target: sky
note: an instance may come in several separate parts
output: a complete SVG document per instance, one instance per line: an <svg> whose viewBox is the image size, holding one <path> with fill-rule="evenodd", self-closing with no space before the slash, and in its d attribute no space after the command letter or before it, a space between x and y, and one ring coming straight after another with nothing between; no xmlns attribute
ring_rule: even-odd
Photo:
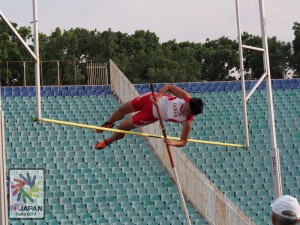
<svg viewBox="0 0 300 225"><path fill-rule="evenodd" d="M174 39L178 42L188 41L197 43L206 41L206 39L214 40L224 36L233 40L237 39L236 0L126 0L37 0L39 32L49 35L59 26L62 30L67 30L78 27L102 32L111 28L112 31L132 34L137 30L148 30L155 33L158 36L161 43ZM300 0L264 0L267 36L271 37L276 36L278 40L291 43L294 39L294 34L292 28L294 22L300 22ZM11 21L16 23L20 26L32 26L33 16L33 0L0 0L0 9L5 16ZM260 36L261 34L259 8L259 0L239 0L241 31Z"/></svg>

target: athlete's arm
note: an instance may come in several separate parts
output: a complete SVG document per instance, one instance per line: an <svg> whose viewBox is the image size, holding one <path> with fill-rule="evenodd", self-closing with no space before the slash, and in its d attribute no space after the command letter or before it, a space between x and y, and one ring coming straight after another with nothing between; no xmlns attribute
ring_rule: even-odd
<svg viewBox="0 0 300 225"><path fill-rule="evenodd" d="M160 99L166 92L170 92L171 93L177 97L182 99L186 98L190 98L190 95L184 90L178 87L171 85L164 85L160 90L158 93L157 99Z"/></svg>
<svg viewBox="0 0 300 225"><path fill-rule="evenodd" d="M165 140L166 144L173 145L171 146L178 147L184 147L186 144L188 140L190 129L191 131L192 125L192 121L185 121L181 123L183 127L182 126L182 131L181 136L179 141L172 141L168 139Z"/></svg>

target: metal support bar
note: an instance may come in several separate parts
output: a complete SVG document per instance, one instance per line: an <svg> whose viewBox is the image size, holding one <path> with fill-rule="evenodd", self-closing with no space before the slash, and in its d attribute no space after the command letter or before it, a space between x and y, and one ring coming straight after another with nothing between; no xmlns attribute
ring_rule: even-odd
<svg viewBox="0 0 300 225"><path fill-rule="evenodd" d="M245 120L247 120L246 102L264 79L266 80L266 87L268 107L269 123L270 128L271 146L270 154L272 161L272 177L273 175L275 198L276 198L282 195L282 187L280 170L279 153L277 146L276 139L275 121L273 103L271 81L271 77L270 68L268 46L268 42L266 32L266 22L264 8L264 0L259 0L260 21L261 25L262 44L263 48L252 47L250 46L242 45L242 41L240 29L240 20L239 13L238 0L235 0L236 2L237 19L238 33L239 44L240 60L240 66L242 83L243 99L244 116ZM264 73L251 90L245 99L244 90L244 77L243 54L243 47L246 48L263 52ZM245 129L248 133L248 127L246 127L247 121L245 123Z"/></svg>
<svg viewBox="0 0 300 225"><path fill-rule="evenodd" d="M6 85L9 86L10 85L9 78L8 64L8 62L6 62Z"/></svg>
<svg viewBox="0 0 300 225"><path fill-rule="evenodd" d="M240 67L241 78L242 94L243 116L244 114L244 129L245 141L247 149L249 149L250 145L249 138L248 117L247 114L246 95L245 79L244 74L243 55L242 38L241 33L240 22L240 18L239 9L238 0L236 0L236 9L237 21L238 37L239 49Z"/></svg>
<svg viewBox="0 0 300 225"><path fill-rule="evenodd" d="M246 101L248 101L248 100L254 92L262 82L265 78L267 75L267 73L264 73L260 78L255 84L251 90L249 92L246 98Z"/></svg>
<svg viewBox="0 0 300 225"><path fill-rule="evenodd" d="M61 62L57 61L57 80L58 86L61 86L60 77L60 63Z"/></svg>
<svg viewBox="0 0 300 225"><path fill-rule="evenodd" d="M279 152L277 147L276 136L275 123L273 103L270 68L269 56L268 47L268 42L266 32L266 22L264 8L264 2L263 0L259 0L260 18L261 24L262 40L263 48L265 49L264 56L264 64L265 72L267 73L266 80L267 102L268 102L269 124L270 128L271 146L272 148L270 152L270 155L272 159L272 172L274 184L274 192L275 196L273 197L277 198L281 196L282 194L282 189L281 176L279 156Z"/></svg>
<svg viewBox="0 0 300 225"><path fill-rule="evenodd" d="M265 50L266 49L251 46L246 45L242 45L243 48L249 49L253 50L260 51L264 52Z"/></svg>
<svg viewBox="0 0 300 225"><path fill-rule="evenodd" d="M5 138L4 119L4 114L2 110L1 109L1 104L0 106L0 224L8 224L8 213L7 208L8 210L7 204L6 175L6 163L5 144Z"/></svg>
<svg viewBox="0 0 300 225"><path fill-rule="evenodd" d="M14 34L26 49L31 56L36 60L36 55L30 48L27 44L19 34L9 21L1 11L0 9L0 16L4 21L9 28Z"/></svg>
<svg viewBox="0 0 300 225"><path fill-rule="evenodd" d="M26 79L26 63L24 60L23 65L23 85L26 86L27 86Z"/></svg>
<svg viewBox="0 0 300 225"><path fill-rule="evenodd" d="M33 13L34 23L33 21L34 27L34 47L36 59L35 64L35 75L36 93L36 102L37 116L39 120L41 117L41 101L40 74L40 68L39 49L39 40L38 21L37 4L37 0L33 0Z"/></svg>

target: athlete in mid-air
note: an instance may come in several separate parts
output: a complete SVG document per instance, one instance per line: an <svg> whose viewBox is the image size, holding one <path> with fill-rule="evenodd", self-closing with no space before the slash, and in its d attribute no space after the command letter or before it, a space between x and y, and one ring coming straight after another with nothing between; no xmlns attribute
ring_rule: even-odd
<svg viewBox="0 0 300 225"><path fill-rule="evenodd" d="M185 146L188 140L189 133L191 129L194 116L203 112L203 101L199 98L191 98L189 94L184 90L178 87L171 85L164 85L156 95L156 101L153 100L151 92L147 93L135 98L130 101L125 103L116 111L113 114L101 127L110 128L114 127L115 122L121 120L128 114L136 112L132 117L124 121L119 125L118 129L127 131L156 122L158 119L158 114L155 105L156 103L159 108L160 113L163 120L182 124L182 131L179 141L172 141L165 138L165 142L170 145L177 147L181 147ZM105 139L95 145L96 150L101 150L115 141L123 138L126 134L119 133L115 133L110 137ZM94 130L98 133L102 133L102 130ZM170 92L171 94L166 94L166 92Z"/></svg>

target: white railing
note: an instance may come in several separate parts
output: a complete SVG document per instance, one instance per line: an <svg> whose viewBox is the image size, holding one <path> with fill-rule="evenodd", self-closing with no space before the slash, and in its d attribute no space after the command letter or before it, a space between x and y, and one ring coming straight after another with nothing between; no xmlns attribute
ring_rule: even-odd
<svg viewBox="0 0 300 225"><path fill-rule="evenodd" d="M108 85L108 80L107 63L95 63L91 62L87 64L87 69L88 85Z"/></svg>
<svg viewBox="0 0 300 225"><path fill-rule="evenodd" d="M255 225L249 217L248 217L233 203L208 179L193 165L179 149L172 147L172 154L179 178L182 189L188 201L190 201L198 211L206 220L209 224L218 225ZM112 60L110 60L110 75L112 92L118 97L120 102L122 103L126 102L139 95L133 85ZM162 139L148 138L150 144L166 169L173 179L173 171L169 161L169 159L165 145ZM157 122L156 123L140 128L143 132L152 134L161 135L161 130Z"/></svg>

